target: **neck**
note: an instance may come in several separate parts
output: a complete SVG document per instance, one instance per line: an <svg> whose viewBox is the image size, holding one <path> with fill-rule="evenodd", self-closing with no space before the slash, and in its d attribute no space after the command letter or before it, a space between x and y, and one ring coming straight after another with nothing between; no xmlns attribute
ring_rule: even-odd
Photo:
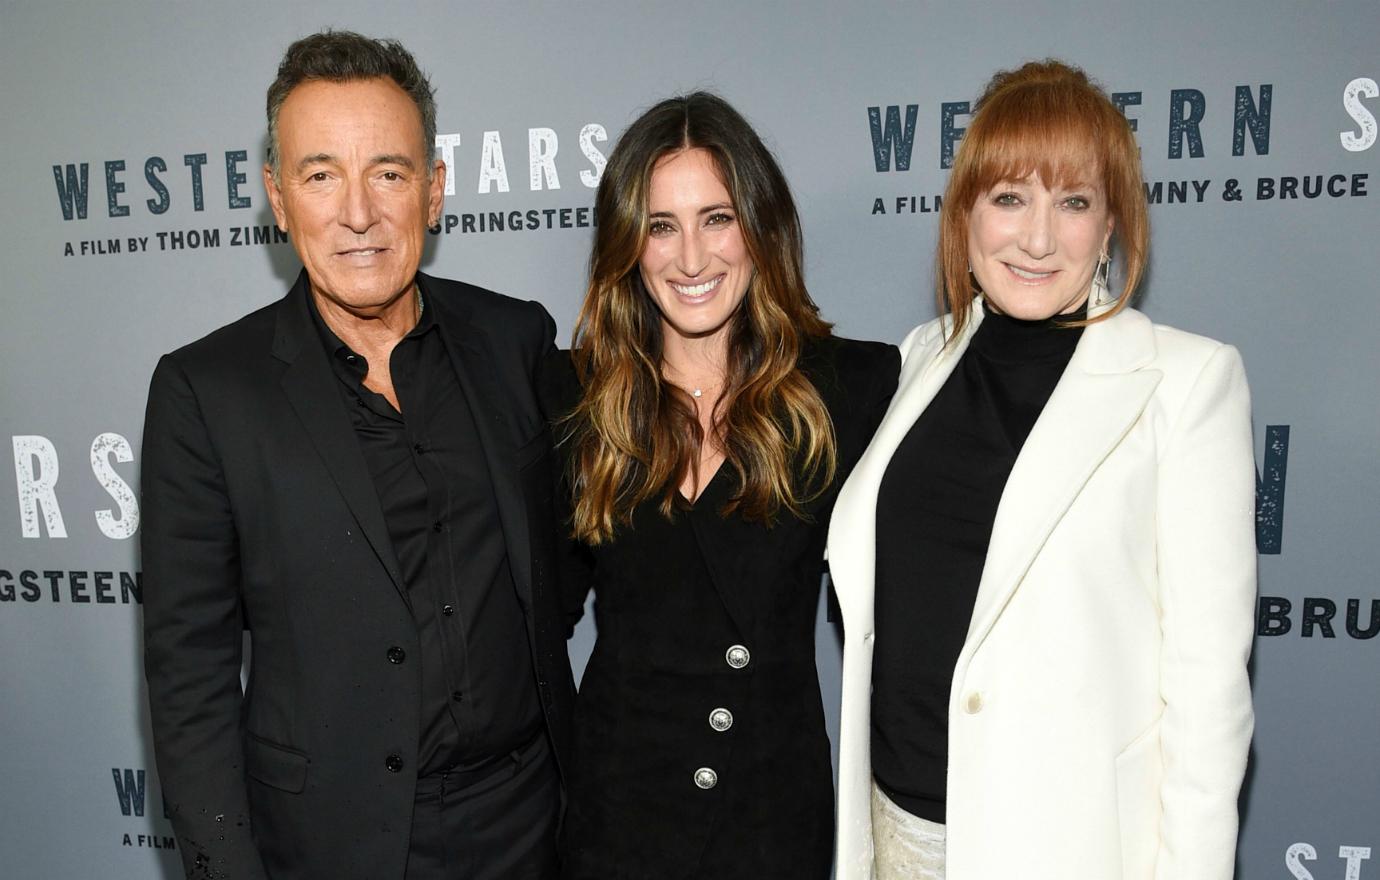
<svg viewBox="0 0 1380 880"><path fill-rule="evenodd" d="M412 285L385 304L358 309L349 307L323 295L313 288L312 294L316 307L324 322L338 338L353 350L366 355L372 352L390 351L397 342L415 327L420 317L419 298L416 286Z"/></svg>
<svg viewBox="0 0 1380 880"><path fill-rule="evenodd" d="M680 385L695 388L717 387L727 371L727 343L723 333L700 338L687 338L669 331L665 336L663 344L662 361L668 378Z"/></svg>

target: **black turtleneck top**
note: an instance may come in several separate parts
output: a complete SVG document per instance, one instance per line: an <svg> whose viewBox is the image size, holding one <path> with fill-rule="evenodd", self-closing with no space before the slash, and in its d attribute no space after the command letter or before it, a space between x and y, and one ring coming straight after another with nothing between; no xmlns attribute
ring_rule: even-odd
<svg viewBox="0 0 1380 880"><path fill-rule="evenodd" d="M987 311L954 371L896 449L880 485L877 506L875 605L871 746L873 776L878 784L904 810L933 822L945 821L948 707L953 670L967 632L1001 494L1021 448L1069 362L1082 328L1058 326L1057 320L1023 321ZM1082 320L1083 311L1058 320Z"/></svg>

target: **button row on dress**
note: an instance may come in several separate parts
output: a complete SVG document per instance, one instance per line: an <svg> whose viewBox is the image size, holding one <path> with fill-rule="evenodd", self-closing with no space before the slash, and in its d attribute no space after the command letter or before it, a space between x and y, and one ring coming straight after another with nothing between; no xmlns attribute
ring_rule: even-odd
<svg viewBox="0 0 1380 880"><path fill-rule="evenodd" d="M734 644L725 651L725 660L728 666L734 669L743 669L750 663L751 657L750 651L744 645ZM732 713L728 709L720 707L711 711L708 720L711 728L717 732L724 732L731 728L734 722ZM694 783L699 789L706 790L714 788L718 781L718 775L712 768L702 767L694 772Z"/></svg>

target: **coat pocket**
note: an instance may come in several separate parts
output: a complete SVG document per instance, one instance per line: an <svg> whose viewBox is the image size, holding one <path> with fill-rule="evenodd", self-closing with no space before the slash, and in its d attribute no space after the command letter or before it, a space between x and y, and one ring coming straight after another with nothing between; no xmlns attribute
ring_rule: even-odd
<svg viewBox="0 0 1380 880"><path fill-rule="evenodd" d="M1160 722L1157 718L1154 723L1131 742L1115 759L1118 810L1123 880L1153 880L1159 846L1160 802L1160 785L1162 777L1162 760L1160 748Z"/></svg>
<svg viewBox="0 0 1380 880"><path fill-rule="evenodd" d="M246 741L246 767L249 776L266 785L290 793L301 793L305 788L309 759L306 754L276 744L249 734Z"/></svg>

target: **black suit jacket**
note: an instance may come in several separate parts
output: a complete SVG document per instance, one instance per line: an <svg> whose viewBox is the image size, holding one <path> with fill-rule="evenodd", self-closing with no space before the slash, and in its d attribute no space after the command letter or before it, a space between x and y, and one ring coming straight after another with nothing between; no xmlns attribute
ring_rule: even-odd
<svg viewBox="0 0 1380 880"><path fill-rule="evenodd" d="M156 756L163 788L188 876L246 878L401 878L405 866L418 763L420 693L419 640L378 498L310 313L305 272L285 298L163 358L154 371L146 416L142 464L145 661ZM540 694L558 763L567 755L573 693L555 578L550 435L533 390L552 343L555 326L543 308L467 285L418 275L425 301L452 341L457 376L469 401L492 477L500 521L539 679ZM249 630L252 650L247 690L241 694L242 631Z"/></svg>

